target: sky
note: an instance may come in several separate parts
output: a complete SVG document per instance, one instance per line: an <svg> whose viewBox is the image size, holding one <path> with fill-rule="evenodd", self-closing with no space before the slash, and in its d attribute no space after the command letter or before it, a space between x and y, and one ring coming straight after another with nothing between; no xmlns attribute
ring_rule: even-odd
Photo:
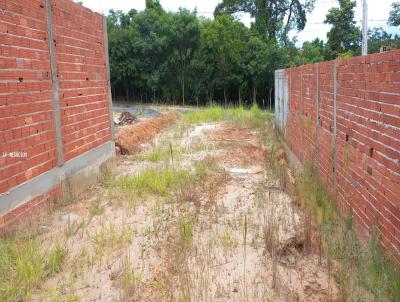
<svg viewBox="0 0 400 302"><path fill-rule="evenodd" d="M297 37L299 47L305 41L309 41L318 38L322 39L326 42L326 34L329 30L330 26L323 23L325 16L330 8L338 5L336 0L316 0L315 7L312 13L307 15L307 24L304 30L300 33L293 31L290 33L290 37ZM369 28L381 26L390 32L395 33L400 33L400 28L388 27L387 22L391 5L395 0L367 0L368 4L368 10ZM176 11L181 7L187 8L191 10L197 9L199 15L209 18L213 18L213 12L218 3L222 2L222 0L160 0L162 7L167 11ZM105 14L111 9L117 10L121 10L126 12L133 8L137 10L143 10L145 7L145 0L83 0L83 5L97 12ZM362 10L362 0L356 0L357 6L355 9L355 18L358 22L358 24L361 28ZM246 26L250 26L252 20L248 14L241 14L241 20Z"/></svg>

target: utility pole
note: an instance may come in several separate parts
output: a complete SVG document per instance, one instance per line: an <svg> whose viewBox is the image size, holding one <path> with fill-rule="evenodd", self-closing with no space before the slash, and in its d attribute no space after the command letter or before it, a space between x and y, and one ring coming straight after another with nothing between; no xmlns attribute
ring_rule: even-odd
<svg viewBox="0 0 400 302"><path fill-rule="evenodd" d="M362 0L363 15L362 24L362 55L367 55L368 53L368 9L367 0Z"/></svg>

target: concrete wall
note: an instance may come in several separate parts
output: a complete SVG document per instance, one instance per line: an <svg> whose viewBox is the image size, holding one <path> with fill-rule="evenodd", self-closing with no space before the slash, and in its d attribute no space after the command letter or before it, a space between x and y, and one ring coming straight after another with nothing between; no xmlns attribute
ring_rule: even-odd
<svg viewBox="0 0 400 302"><path fill-rule="evenodd" d="M275 73L275 120L277 125L282 132L286 123L288 112L288 78L285 73L285 70L276 70Z"/></svg>
<svg viewBox="0 0 400 302"><path fill-rule="evenodd" d="M87 167L95 169L104 161L113 156L110 88L109 83L107 39L104 17L68 0L0 0L0 217L0 230L19 219L32 210L30 205L34 199L33 207L47 198L50 192L55 194L61 181Z"/></svg>
<svg viewBox="0 0 400 302"><path fill-rule="evenodd" d="M302 66L284 70L288 83L287 88L289 93L287 122L283 124L282 131L286 142L302 162L314 163L331 192L336 194L338 203L343 213L352 211L357 228L362 235L367 238L374 227L379 228L383 245L400 261L400 50L390 52ZM275 115L279 116L281 110L279 106ZM277 79L281 77L279 70ZM280 118L276 122L281 125Z"/></svg>

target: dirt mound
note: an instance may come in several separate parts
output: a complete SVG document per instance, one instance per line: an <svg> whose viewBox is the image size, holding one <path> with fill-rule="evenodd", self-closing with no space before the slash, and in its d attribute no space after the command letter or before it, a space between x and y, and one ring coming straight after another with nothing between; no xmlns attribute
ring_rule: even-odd
<svg viewBox="0 0 400 302"><path fill-rule="evenodd" d="M178 114L174 113L165 113L165 114L130 125L123 126L118 129L115 140L116 149L116 153L124 155L127 154L132 154L141 150L141 144L148 142L169 125L178 118Z"/></svg>

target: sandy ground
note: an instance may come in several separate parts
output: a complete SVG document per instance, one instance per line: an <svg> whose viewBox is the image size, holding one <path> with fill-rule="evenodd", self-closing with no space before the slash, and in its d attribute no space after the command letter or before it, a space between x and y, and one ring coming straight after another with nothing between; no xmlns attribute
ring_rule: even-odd
<svg viewBox="0 0 400 302"><path fill-rule="evenodd" d="M273 139L267 131L261 133L252 128L234 127L221 123L213 123L188 126L178 122L140 147L144 154L168 143L184 151L173 164L175 169L195 170L198 163L203 163L208 172L201 182L191 184L180 191L174 192L172 200L157 196L131 196L117 192L111 192L101 185L94 186L68 206L56 212L50 220L42 225L43 233L39 238L44 250L59 243L68 250L67 260L62 271L48 278L43 286L34 293L33 301L54 301L58 298L85 301L337 301L339 295L337 286L330 272L330 265L307 244L308 219L297 207L268 168L268 150ZM150 168L162 168L165 163L138 159L128 155L117 158L116 176L132 176ZM182 238L182 227L190 226L190 239Z"/></svg>

